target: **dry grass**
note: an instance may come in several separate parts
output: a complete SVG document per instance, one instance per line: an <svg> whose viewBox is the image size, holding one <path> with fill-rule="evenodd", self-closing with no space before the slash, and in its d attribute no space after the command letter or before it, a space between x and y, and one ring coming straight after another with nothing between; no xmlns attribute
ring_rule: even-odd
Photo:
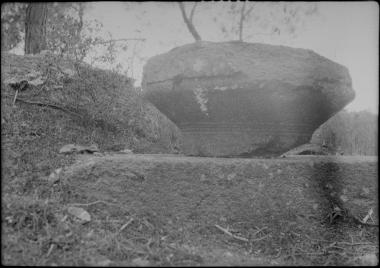
<svg viewBox="0 0 380 268"><path fill-rule="evenodd" d="M258 226L251 222L227 221L218 225L224 228L228 225L233 236L226 234L213 225L199 226L193 230L176 225L175 219L167 219L144 211L140 212L110 200L93 199L69 185L63 180L53 183L46 179L55 169L71 165L75 160L75 156L58 154L60 147L71 142L86 145L97 143L102 150L119 150L128 147L140 152L171 152L170 142L176 144L175 137L170 137L170 131L160 124L160 115L151 106L144 106L139 98L130 93L131 98L126 99L131 106L124 110L125 119L131 128L120 132L121 121L112 121L119 111L112 112L105 99L97 104L109 107L107 112L99 106L95 109L88 103L74 110L75 102L61 101L68 107L81 114L85 119L76 117L56 109L19 102L12 108L13 90L2 84L1 92L2 178L2 263L6 265L73 265L124 266L133 265L186 266L219 264L224 265L253 264L251 258L266 256L257 264L323 265L346 264L363 264L362 256L376 253L378 259L378 228L360 227L342 218L337 223L337 228L326 227L323 222L318 226L292 226L284 232L279 221L277 229ZM91 86L98 87L97 93L118 87L118 77L95 72L84 85L78 80L65 83L65 91L88 90ZM68 213L67 208L75 205L88 211L92 218L90 222L83 223ZM234 257L229 263L218 248L227 248ZM48 92L34 100L43 101L55 99ZM20 94L20 98L29 98L37 94L37 88L24 94ZM17 69L27 68L25 59L21 59ZM248 242L238 240L235 236L247 238ZM139 115L136 107L145 107ZM28 64L35 65L35 61L31 59ZM122 109L123 103L118 103L118 109ZM17 65L17 59L12 59L12 63ZM93 110L92 114L85 113Z"/></svg>

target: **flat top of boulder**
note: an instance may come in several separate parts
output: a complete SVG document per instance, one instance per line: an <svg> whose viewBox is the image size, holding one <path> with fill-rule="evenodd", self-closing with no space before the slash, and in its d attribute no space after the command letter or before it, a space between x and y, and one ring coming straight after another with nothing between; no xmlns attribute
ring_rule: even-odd
<svg viewBox="0 0 380 268"><path fill-rule="evenodd" d="M351 88L351 79L347 68L326 58L319 55L311 50L258 43L249 43L237 41L225 42L219 42L221 43L200 41L175 48L166 53L152 57L144 67L143 88L146 83L162 81L173 79L173 77L184 75L188 78L215 76L232 75L238 73L245 75L250 80L271 80L276 79L296 85L307 84L316 80L322 80L342 82Z"/></svg>

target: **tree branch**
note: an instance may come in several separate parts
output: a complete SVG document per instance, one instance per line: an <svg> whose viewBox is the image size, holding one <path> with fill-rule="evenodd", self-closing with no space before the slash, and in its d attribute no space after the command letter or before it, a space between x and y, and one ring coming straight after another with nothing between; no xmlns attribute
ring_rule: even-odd
<svg viewBox="0 0 380 268"><path fill-rule="evenodd" d="M255 6L254 3L251 3L251 7L246 11L244 15L244 19L251 13Z"/></svg>
<svg viewBox="0 0 380 268"><path fill-rule="evenodd" d="M195 2L190 14L190 18L189 19L191 23L192 23L194 15L195 10L198 3L199 2Z"/></svg>
<svg viewBox="0 0 380 268"><path fill-rule="evenodd" d="M50 107L51 108L57 109L62 111L79 117L81 118L83 117L79 114L75 112L69 110L60 106L54 105L55 104L43 103L34 101L30 101L18 98L16 101L25 103L34 105Z"/></svg>
<svg viewBox="0 0 380 268"><path fill-rule="evenodd" d="M246 3L244 0L243 5L241 9L241 12L239 26L239 41L242 41L243 39L243 27L245 15L244 16L245 12L245 7Z"/></svg>
<svg viewBox="0 0 380 268"><path fill-rule="evenodd" d="M185 23L188 29L196 41L201 41L201 38L199 34L195 28L192 22L193 21L190 21L186 14L185 9L183 2L178 2L181 13Z"/></svg>
<svg viewBox="0 0 380 268"><path fill-rule="evenodd" d="M103 41L99 41L94 43L94 45L100 44L104 44L113 42L126 41L130 41L134 40L135 41L146 41L146 39L144 38L123 38L119 39L114 39Z"/></svg>

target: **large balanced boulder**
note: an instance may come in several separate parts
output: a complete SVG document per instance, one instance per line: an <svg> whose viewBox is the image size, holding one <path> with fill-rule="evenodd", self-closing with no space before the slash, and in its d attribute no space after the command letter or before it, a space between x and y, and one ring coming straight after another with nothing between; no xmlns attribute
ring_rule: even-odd
<svg viewBox="0 0 380 268"><path fill-rule="evenodd" d="M145 93L145 97L180 128L184 136L183 150L186 155L212 156L257 156L278 155L309 141L313 132L324 122L355 98L348 69L317 54L310 50L254 43L234 42L221 43L198 42L173 49L167 53L151 58L144 67L142 87Z"/></svg>

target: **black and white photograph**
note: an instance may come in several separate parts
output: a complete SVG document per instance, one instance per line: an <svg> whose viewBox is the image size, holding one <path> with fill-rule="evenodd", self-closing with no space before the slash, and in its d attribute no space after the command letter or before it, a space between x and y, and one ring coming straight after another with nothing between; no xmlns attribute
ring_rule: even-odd
<svg viewBox="0 0 380 268"><path fill-rule="evenodd" d="M377 266L379 261L378 127L379 101L379 3L375 1L81 1L75 2L3 2L1 9L1 265L8 266L107 266L113 267L168 266Z"/></svg>

